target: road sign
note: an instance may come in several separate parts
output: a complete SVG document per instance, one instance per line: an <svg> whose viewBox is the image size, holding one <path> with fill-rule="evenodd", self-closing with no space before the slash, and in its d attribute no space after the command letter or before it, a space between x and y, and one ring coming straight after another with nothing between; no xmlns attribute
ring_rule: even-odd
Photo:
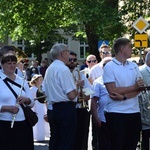
<svg viewBox="0 0 150 150"><path fill-rule="evenodd" d="M109 41L105 40L101 40L99 41L98 42L98 51L100 47L103 43L104 44L109 45Z"/></svg>
<svg viewBox="0 0 150 150"><path fill-rule="evenodd" d="M149 25L149 24L143 17L139 17L133 24L132 26L140 33L143 33Z"/></svg>
<svg viewBox="0 0 150 150"><path fill-rule="evenodd" d="M148 35L146 34L135 34L134 39L135 43L134 41L134 47L140 48L143 47L148 47Z"/></svg>

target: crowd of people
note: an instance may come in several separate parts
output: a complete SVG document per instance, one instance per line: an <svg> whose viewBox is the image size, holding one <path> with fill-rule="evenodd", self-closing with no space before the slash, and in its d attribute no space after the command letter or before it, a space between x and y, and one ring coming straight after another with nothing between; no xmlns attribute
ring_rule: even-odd
<svg viewBox="0 0 150 150"><path fill-rule="evenodd" d="M150 126L150 94L149 90L150 82L150 48L146 48L144 52L144 65L140 66L134 62L127 60L131 57L132 51L132 44L130 40L126 38L119 38L114 41L112 49L109 45L102 44L99 49L100 62L96 61L98 56L92 54L88 55L83 66L80 67L76 53L68 49L67 45L60 43L53 45L50 51L52 62L49 66L47 58L42 61L40 66L36 60L29 66L28 62L21 63L17 61L17 57L14 48L10 46L5 46L0 49L0 64L1 68L0 73L0 91L1 95L0 100L0 149L13 150L34 150L34 140L40 141L45 140L45 136L49 134L49 150L88 150L89 127L91 122L92 132L92 139L91 144L93 150L136 150L138 142L141 142L142 150L149 150ZM33 109L38 115L38 123L33 127L27 125L21 104L27 105ZM44 97L44 100L39 100L38 95L39 91ZM17 100L14 94L15 92L18 95ZM15 118L13 126L11 126L13 118L14 120Z"/></svg>

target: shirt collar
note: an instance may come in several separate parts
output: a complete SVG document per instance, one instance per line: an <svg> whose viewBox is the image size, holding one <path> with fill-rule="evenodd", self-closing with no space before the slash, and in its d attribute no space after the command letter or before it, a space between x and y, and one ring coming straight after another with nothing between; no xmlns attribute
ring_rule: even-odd
<svg viewBox="0 0 150 150"><path fill-rule="evenodd" d="M115 58L113 58L112 61L118 65L123 65L123 63L119 61ZM127 65L129 62L127 59L126 62L124 65Z"/></svg>
<svg viewBox="0 0 150 150"><path fill-rule="evenodd" d="M146 69L150 72L150 67L146 65Z"/></svg>
<svg viewBox="0 0 150 150"><path fill-rule="evenodd" d="M66 64L62 61L57 59L52 62L59 63L60 65L60 63L65 65Z"/></svg>

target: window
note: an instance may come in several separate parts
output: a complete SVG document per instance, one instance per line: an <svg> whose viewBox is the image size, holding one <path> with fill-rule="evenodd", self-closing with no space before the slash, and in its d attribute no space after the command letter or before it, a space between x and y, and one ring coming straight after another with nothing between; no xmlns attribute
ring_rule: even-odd
<svg viewBox="0 0 150 150"><path fill-rule="evenodd" d="M29 41L22 40L18 40L17 43L17 47L23 50L24 51L25 50L25 46L30 43L29 42Z"/></svg>
<svg viewBox="0 0 150 150"><path fill-rule="evenodd" d="M86 59L86 56L89 51L89 47L87 43L83 41L80 41L80 57L79 55L80 59Z"/></svg>
<svg viewBox="0 0 150 150"><path fill-rule="evenodd" d="M57 42L59 43L63 43L67 45L68 45L68 39L62 39Z"/></svg>
<svg viewBox="0 0 150 150"><path fill-rule="evenodd" d="M23 44L23 40L18 40L17 43L18 45L22 45Z"/></svg>

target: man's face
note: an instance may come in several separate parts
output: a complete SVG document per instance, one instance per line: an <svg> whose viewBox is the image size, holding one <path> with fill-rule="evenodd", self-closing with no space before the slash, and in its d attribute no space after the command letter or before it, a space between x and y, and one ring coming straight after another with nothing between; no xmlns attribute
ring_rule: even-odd
<svg viewBox="0 0 150 150"><path fill-rule="evenodd" d="M88 64L88 68L92 68L93 66L97 64L97 60L95 56L93 56L89 57L86 61L87 66Z"/></svg>
<svg viewBox="0 0 150 150"><path fill-rule="evenodd" d="M132 47L131 43L128 43L128 44L122 47L122 51L123 51L126 58L127 59L131 57L132 51Z"/></svg>
<svg viewBox="0 0 150 150"><path fill-rule="evenodd" d="M102 60L104 58L107 57L111 57L111 49L108 47L104 48L102 48L100 52L100 56Z"/></svg>
<svg viewBox="0 0 150 150"><path fill-rule="evenodd" d="M75 55L69 55L69 60L67 64L66 65L70 68L68 69L73 70L77 65L77 59Z"/></svg>

